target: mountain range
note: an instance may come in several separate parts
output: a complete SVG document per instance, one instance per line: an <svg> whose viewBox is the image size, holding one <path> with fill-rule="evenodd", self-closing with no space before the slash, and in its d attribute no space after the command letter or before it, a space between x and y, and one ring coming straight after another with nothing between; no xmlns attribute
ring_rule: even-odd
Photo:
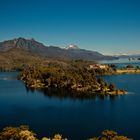
<svg viewBox="0 0 140 140"><path fill-rule="evenodd" d="M108 56L106 56L100 53L99 52L82 49L81 49L75 45L69 45L68 47L64 48L63 48L56 46L45 46L44 44L37 41L33 39L29 39L21 38L22 37L15 39L11 40L7 40L7 41L0 42L0 54L4 53L8 53L8 52L20 50L19 54L20 52L21 54L21 50L28 53L28 55L34 55L46 57L48 58L59 59L73 60L80 59L92 61L93 60L105 60L116 59L116 57ZM16 53L15 54L16 56Z"/></svg>

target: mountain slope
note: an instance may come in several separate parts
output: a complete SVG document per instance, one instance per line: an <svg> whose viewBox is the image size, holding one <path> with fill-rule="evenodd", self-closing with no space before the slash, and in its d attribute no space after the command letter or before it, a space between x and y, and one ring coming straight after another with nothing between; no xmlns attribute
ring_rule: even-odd
<svg viewBox="0 0 140 140"><path fill-rule="evenodd" d="M78 48L76 45L70 45L67 49L63 49L59 47L53 46L46 46L41 43L34 40L35 39L31 39L17 38L19 39L7 40L9 41L0 42L0 52L6 52L12 49L22 49L33 54L34 54L51 58L60 59L65 59L69 60L74 59L94 60L101 60L110 59L114 59L114 57L106 56L103 55L95 51L91 51Z"/></svg>
<svg viewBox="0 0 140 140"><path fill-rule="evenodd" d="M43 58L38 56L39 55L35 55L23 49L19 48L12 48L12 49L5 51L1 52L0 50L0 71L7 71L16 70L20 68L21 69L28 65L33 65L42 64L40 63L44 60Z"/></svg>

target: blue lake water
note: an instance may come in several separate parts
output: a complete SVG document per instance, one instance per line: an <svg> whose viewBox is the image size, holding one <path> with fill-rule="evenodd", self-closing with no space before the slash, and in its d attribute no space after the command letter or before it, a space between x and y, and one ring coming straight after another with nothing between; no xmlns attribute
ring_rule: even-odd
<svg viewBox="0 0 140 140"><path fill-rule="evenodd" d="M123 58L121 59L113 60L109 60L99 61L99 63L110 64L115 64L118 68L125 67L128 65L133 65L135 68L135 66L139 66L140 68L140 60L136 59L132 60L133 59L129 60L128 58Z"/></svg>
<svg viewBox="0 0 140 140"><path fill-rule="evenodd" d="M139 135L140 125L140 108L140 85L139 87L140 79L140 75L125 75L105 76L104 79L110 83L114 83L118 86L116 87L125 89L129 92L128 95L122 96L118 96L114 98L107 97L103 98L96 97L95 99L89 100L83 100L67 98L62 98L47 96L39 91L28 91L25 87L22 81L19 81L15 79L17 73L13 72L1 72L0 75L0 129L7 126L18 126L22 124L26 124L40 136L38 137L47 136L51 136L56 133L62 134L67 137L71 140L83 140L93 136L98 136L102 130L107 129L115 130L121 134L126 135L132 137L136 140L139 140L140 134Z"/></svg>

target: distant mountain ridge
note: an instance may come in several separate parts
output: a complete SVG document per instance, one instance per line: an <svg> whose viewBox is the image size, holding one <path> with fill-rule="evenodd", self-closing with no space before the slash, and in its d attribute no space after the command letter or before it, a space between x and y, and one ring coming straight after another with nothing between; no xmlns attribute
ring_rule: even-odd
<svg viewBox="0 0 140 140"><path fill-rule="evenodd" d="M117 55L118 58L139 58L140 56L140 54L127 54L123 55Z"/></svg>
<svg viewBox="0 0 140 140"><path fill-rule="evenodd" d="M98 52L94 51L87 50L78 48L78 46L74 45L70 45L66 48L62 48L55 46L46 46L43 44L33 39L29 39L21 38L22 37L15 39L11 40L3 41L5 42L0 42L0 52L6 52L12 49L23 49L30 53L46 57L52 58L69 59L76 59L91 60L89 61L96 60L107 60L114 59L117 57L107 56L106 56Z"/></svg>

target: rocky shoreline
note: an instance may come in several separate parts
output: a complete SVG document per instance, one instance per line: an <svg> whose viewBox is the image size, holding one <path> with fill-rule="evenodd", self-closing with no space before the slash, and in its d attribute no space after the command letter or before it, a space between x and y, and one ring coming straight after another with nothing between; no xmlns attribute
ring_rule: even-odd
<svg viewBox="0 0 140 140"><path fill-rule="evenodd" d="M33 80L31 81L35 84L32 84L28 81L29 82L25 81L24 82L27 88L32 89L39 90L41 89L46 90L55 89L59 91L62 90L66 90L70 92L68 93L73 92L75 95L76 93L79 97L80 93L81 95L85 94L85 96L89 96L89 98L92 94L93 96L98 95L106 95L113 96L122 95L126 95L127 93L127 91L121 89L117 89L115 88L114 90L110 90L110 88L108 87L104 88L106 89L101 89L101 85L98 85L98 88L97 85L93 87L88 85L88 86L83 87L74 85L72 87L66 88L68 87L64 87L60 88L56 86L58 85L55 85L51 87L47 86L39 80L34 80L34 83ZM22 80L21 78L20 80Z"/></svg>

